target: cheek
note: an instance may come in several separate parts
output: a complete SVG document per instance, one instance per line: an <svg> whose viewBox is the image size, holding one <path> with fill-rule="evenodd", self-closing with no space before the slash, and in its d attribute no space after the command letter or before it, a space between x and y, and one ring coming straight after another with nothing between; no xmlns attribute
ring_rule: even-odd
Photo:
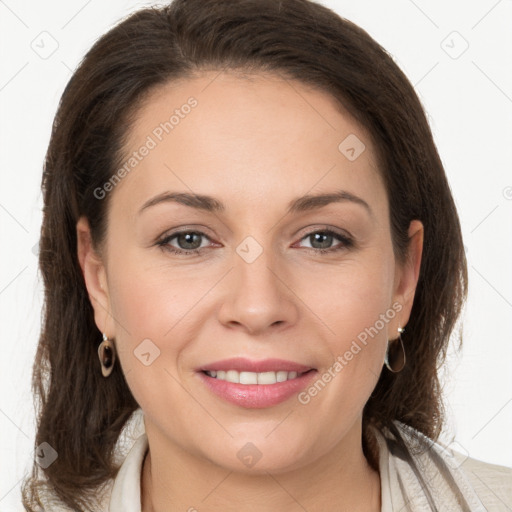
<svg viewBox="0 0 512 512"><path fill-rule="evenodd" d="M327 284L321 288L323 292L314 294L312 310L319 311L322 322L329 328L330 333L327 345L330 357L326 365L322 367L319 376L320 382L314 387L318 390L306 390L308 395L324 395L321 399L322 406L334 413L341 410L350 415L358 415L376 384L381 371L388 338L393 320L398 314L400 306L393 307L392 300L394 276L394 261L392 253L381 250L368 252L363 260L355 258L342 268L328 275ZM323 394L324 385L332 391ZM304 403L308 400L312 396L304 396Z"/></svg>
<svg viewBox="0 0 512 512"><path fill-rule="evenodd" d="M177 370L181 355L187 344L187 340L196 335L190 320L194 317L194 306L207 291L207 280L195 280L193 284L175 272L171 274L168 268L149 268L146 261L125 252L123 257L111 272L109 279L109 289L113 316L116 322L116 347L120 363L128 385L136 401L143 406L146 414L153 418L160 416L164 406L177 407L185 416L191 404L190 398L179 383L181 376ZM182 426L179 420L173 417L169 419L169 428L179 433Z"/></svg>
<svg viewBox="0 0 512 512"><path fill-rule="evenodd" d="M144 248L130 246L126 241L130 239L127 234L124 239L118 234L118 242L109 247L109 289L112 311L118 321L135 337L153 337L163 340L181 320L187 318L194 307L207 293L215 276L206 268L197 270L183 262L172 264L167 261L165 253L156 247Z"/></svg>
<svg viewBox="0 0 512 512"><path fill-rule="evenodd" d="M148 266L148 261L134 251L131 255L128 250L118 260L112 255L113 261L118 261L110 271L109 280L109 290L112 312L116 325L116 343L125 372L129 371L134 365L137 371L141 362L139 351L145 353L144 348L148 348L151 356L156 353L155 366L162 366L165 355L165 366L170 369L170 363L175 361L185 341L192 333L193 328L190 322L194 316L194 308L208 291L209 279L189 278L186 273L181 273L164 266Z"/></svg>
<svg viewBox="0 0 512 512"><path fill-rule="evenodd" d="M312 303L312 308L331 332L331 349L338 354L345 351L351 340L357 339L360 334L365 332L377 323L379 335L386 337L390 318L383 324L379 320L391 307L394 279L394 258L386 249L381 248L373 251L367 251L363 258L356 257L344 261L338 268L331 268L322 280L316 279L316 283L324 283L320 286L315 286L313 294L309 293ZM314 282L313 275L309 282ZM394 309L389 313L394 315Z"/></svg>

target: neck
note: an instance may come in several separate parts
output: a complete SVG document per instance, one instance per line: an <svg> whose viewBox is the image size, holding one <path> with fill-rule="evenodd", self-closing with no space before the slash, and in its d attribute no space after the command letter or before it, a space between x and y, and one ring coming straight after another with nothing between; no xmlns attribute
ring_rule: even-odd
<svg viewBox="0 0 512 512"><path fill-rule="evenodd" d="M149 442L150 448L143 464L141 479L141 496L142 512L174 512L180 511L195 512L206 508L211 512L234 510L242 512L269 512L277 510L288 512L303 510L310 512L338 512L341 508L355 512L379 512L381 508L380 481L379 473L372 468L364 456L359 434L359 443L353 443L351 439L344 439L335 448L309 464L293 471L251 475L232 471L214 464L209 460L197 457L171 443L163 450L159 444Z"/></svg>

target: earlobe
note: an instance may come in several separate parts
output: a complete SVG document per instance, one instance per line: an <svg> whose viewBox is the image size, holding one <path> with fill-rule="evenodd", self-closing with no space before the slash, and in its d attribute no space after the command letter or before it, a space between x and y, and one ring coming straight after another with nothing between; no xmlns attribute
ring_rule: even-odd
<svg viewBox="0 0 512 512"><path fill-rule="evenodd" d="M107 332L112 333L112 329L107 325L106 320L109 316L110 306L105 266L101 258L97 253L93 246L89 224L86 218L82 216L78 221L76 226L77 240L77 255L84 279L90 301L94 311L96 325L101 332Z"/></svg>

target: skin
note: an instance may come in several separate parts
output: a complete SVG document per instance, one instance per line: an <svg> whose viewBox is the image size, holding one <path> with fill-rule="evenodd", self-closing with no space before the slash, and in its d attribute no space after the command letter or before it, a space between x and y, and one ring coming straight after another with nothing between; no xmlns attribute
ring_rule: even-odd
<svg viewBox="0 0 512 512"><path fill-rule="evenodd" d="M111 192L106 242L95 251L85 217L77 223L78 253L99 330L115 341L119 361L133 395L144 411L149 447L141 478L143 511L226 510L251 511L379 511L381 506L379 474L369 466L362 450L362 410L381 373L388 339L396 339L398 327L407 325L418 279L424 229L419 221L411 221L409 255L404 265L395 260L391 239L388 201L370 136L326 93L271 75L240 76L234 73L204 72L194 78L159 87L141 107L126 146L126 156L141 146L155 128L192 95L199 103ZM315 367L321 376L359 335L397 302L403 309L305 406L294 396L281 404L263 409L243 409L212 394L197 377L196 367L225 358L243 356L253 359L282 358ZM137 212L147 200L167 191L212 195L225 204L224 212L211 213L168 201ZM367 201L372 213L355 202L343 201L300 213L285 213L289 202L302 195L334 192L343 189ZM177 228L206 234L195 243L204 247L201 254L177 255L164 250L155 243ZM367 148L352 162L337 147L350 134L355 134ZM148 367L133 355L138 345L148 337L161 353ZM263 252L249 264L235 250L248 235L255 239ZM237 452L249 441L263 454L251 469L240 462ZM346 248L337 237L322 242L308 236L327 228L351 237L355 245ZM167 244L186 251L186 240L174 237ZM322 254L313 249L341 247L339 251Z"/></svg>

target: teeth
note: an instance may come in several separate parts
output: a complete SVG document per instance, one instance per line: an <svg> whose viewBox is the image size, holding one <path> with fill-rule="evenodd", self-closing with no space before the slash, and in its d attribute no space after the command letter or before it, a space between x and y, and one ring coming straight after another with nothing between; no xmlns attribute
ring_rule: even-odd
<svg viewBox="0 0 512 512"><path fill-rule="evenodd" d="M287 380L288 376L288 372L284 371L279 371L277 372L276 373L276 378L277 382L282 382Z"/></svg>
<svg viewBox="0 0 512 512"><path fill-rule="evenodd" d="M240 372L233 370L223 371L220 370L216 371L206 371L208 376L234 383L247 384L256 384L267 385L294 379L301 375L294 371L289 372L285 371L281 371L273 372L273 371L257 373L244 371Z"/></svg>
<svg viewBox="0 0 512 512"><path fill-rule="evenodd" d="M239 383L239 374L237 371L233 370L227 370L225 376L225 380L229 382L235 383Z"/></svg>

